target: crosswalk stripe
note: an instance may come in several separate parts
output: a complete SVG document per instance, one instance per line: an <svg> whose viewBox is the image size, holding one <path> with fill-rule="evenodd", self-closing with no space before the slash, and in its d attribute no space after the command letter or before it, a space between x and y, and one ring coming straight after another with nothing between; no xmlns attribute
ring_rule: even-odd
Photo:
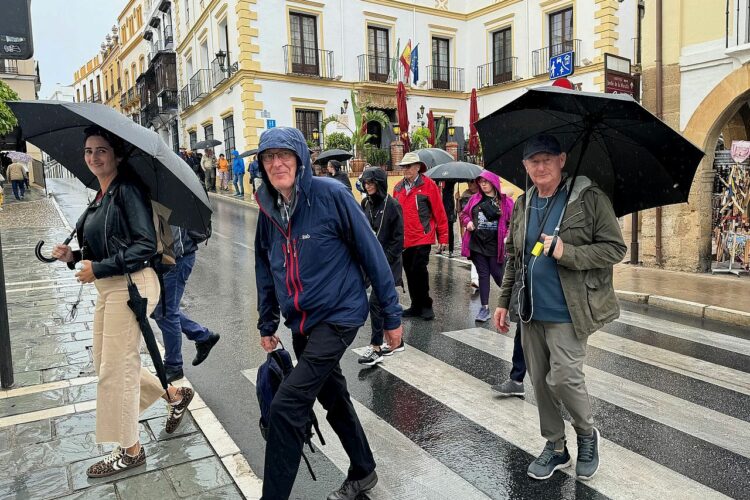
<svg viewBox="0 0 750 500"><path fill-rule="evenodd" d="M662 319L643 315L630 311L623 310L617 322L653 331L657 333L674 337L730 351L739 354L750 356L750 341L737 337L676 323Z"/></svg>
<svg viewBox="0 0 750 500"><path fill-rule="evenodd" d="M379 483L373 490L373 498L413 498L482 500L490 498L460 476L437 460L362 404L352 399L356 412L365 431L376 461ZM326 439L326 445L318 447L343 473L347 472L350 463L347 455L325 417L325 412L320 405L316 403L315 410L322 434ZM257 377L257 368L241 371L254 385Z"/></svg>
<svg viewBox="0 0 750 500"><path fill-rule="evenodd" d="M656 421L743 456L750 458L750 424L735 418L609 373L590 366L585 366L586 384L590 395L650 419ZM512 361L513 340L483 328L474 328L460 331L442 332L447 336L499 358Z"/></svg>
<svg viewBox="0 0 750 500"><path fill-rule="evenodd" d="M461 371L414 348L410 347L378 366L419 390L510 443L535 456L541 449L536 406L516 398L502 400L493 397L487 384ZM601 493L612 498L671 498L678 490L682 499L729 498L719 492L612 442L602 438L601 445L602 459L598 475L586 483ZM577 444L572 440L567 443L572 456L577 456ZM574 435L573 427L566 421L566 431L569 436ZM574 467L561 471L574 477ZM363 349L354 349L360 356Z"/></svg>
<svg viewBox="0 0 750 500"><path fill-rule="evenodd" d="M750 396L750 373L744 372L653 346L645 346L641 343L633 340L599 331L588 338L589 345L615 354L639 361L683 375L729 389Z"/></svg>

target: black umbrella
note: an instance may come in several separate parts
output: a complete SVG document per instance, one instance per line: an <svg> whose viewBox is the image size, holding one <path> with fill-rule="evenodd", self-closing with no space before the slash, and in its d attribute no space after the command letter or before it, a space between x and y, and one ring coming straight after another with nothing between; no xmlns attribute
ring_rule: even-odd
<svg viewBox="0 0 750 500"><path fill-rule="evenodd" d="M426 165L427 169L430 169L442 164L455 161L451 155L444 150L437 148L426 148L414 151L418 156L422 162Z"/></svg>
<svg viewBox="0 0 750 500"><path fill-rule="evenodd" d="M328 149L330 150L323 151L315 160L314 164L325 165L329 161L333 160L340 161L346 161L352 158L353 156L352 154L346 151L339 149Z"/></svg>
<svg viewBox="0 0 750 500"><path fill-rule="evenodd" d="M127 163L133 171L149 189L151 199L170 209L169 224L205 232L209 224L212 210L208 197L200 181L190 167L166 145L157 133L143 127L111 108L101 104L54 101L17 101L8 103L19 122L24 140L30 142L44 151L70 171L89 188L98 189L98 181L88 168L84 160L83 149L84 129L92 125L98 125L124 140L128 149Z"/></svg>
<svg viewBox="0 0 750 500"><path fill-rule="evenodd" d="M198 142L193 145L192 149L205 149L214 147L219 145L223 143L222 142L218 140L214 139L209 139L202 141Z"/></svg>
<svg viewBox="0 0 750 500"><path fill-rule="evenodd" d="M257 148L243 152L237 157L241 158L244 158L257 154L258 150Z"/></svg>
<svg viewBox="0 0 750 500"><path fill-rule="evenodd" d="M140 327L145 344L152 360L158 377L162 386L166 392L168 384L165 369L154 333L148 320L147 309L148 300L143 298L140 294L136 286L131 279L130 274L126 274L128 283L129 300L126 302L130 308L134 313Z"/></svg>
<svg viewBox="0 0 750 500"><path fill-rule="evenodd" d="M426 171L425 175L431 178L435 181L467 181L476 179L483 170L481 166L465 162L455 161L441 164Z"/></svg>
<svg viewBox="0 0 750 500"><path fill-rule="evenodd" d="M527 140L539 134L550 134L557 138L568 155L566 170L576 176L585 176L596 182L611 198L616 215L620 216L633 212L664 205L687 202L694 174L703 156L703 152L641 106L628 95L616 94L587 93L551 87L528 90L518 98L476 123L481 139L486 167L517 186L525 186L526 173L521 161L524 145Z"/></svg>

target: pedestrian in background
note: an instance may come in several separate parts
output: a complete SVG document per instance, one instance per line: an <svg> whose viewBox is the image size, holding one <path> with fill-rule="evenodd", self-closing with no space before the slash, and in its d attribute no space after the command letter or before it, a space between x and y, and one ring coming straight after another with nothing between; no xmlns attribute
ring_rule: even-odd
<svg viewBox="0 0 750 500"><path fill-rule="evenodd" d="M116 443L112 454L88 467L87 476L93 478L109 476L145 464L145 452L139 441L139 415L161 397L170 403L165 429L169 434L176 430L193 396L193 389L169 387L166 394L158 378L142 365L140 356L141 330L135 315L126 303L129 299L127 273L147 302L147 313L151 314L159 298L160 291L158 278L150 263L156 254L156 233L147 194L123 159L127 152L121 139L98 127L88 127L85 132L84 158L91 173L96 176L100 187L95 200L86 210L76 223L76 235L81 250L74 251L67 245L57 244L51 255L71 267L80 262L81 266L76 276L81 283L94 283L98 293L93 322L93 363L98 377L96 407L96 443Z"/></svg>
<svg viewBox="0 0 750 500"><path fill-rule="evenodd" d="M220 180L220 190L227 191L228 189L230 179L229 164L224 154L220 154L217 164L219 178Z"/></svg>
<svg viewBox="0 0 750 500"><path fill-rule="evenodd" d="M457 217L455 199L454 193L456 184L456 181L443 181L441 186L442 200L448 223L448 257L452 258L454 254L455 243L454 226ZM439 255L444 253L444 249L442 250L439 248L437 252Z"/></svg>
<svg viewBox="0 0 750 500"><path fill-rule="evenodd" d="M25 193L25 184L24 165L19 162L12 162L7 169L7 176L11 183L14 196L17 200L23 200Z"/></svg>
<svg viewBox="0 0 750 500"><path fill-rule="evenodd" d="M236 149L231 152L233 159L232 165L233 177L233 183L236 197L244 197L244 178L245 168L243 159L239 157L239 153Z"/></svg>
<svg viewBox="0 0 750 500"><path fill-rule="evenodd" d="M202 158L201 159L201 167L204 173L205 181L205 187L207 191L216 192L216 175L217 161L214 155L214 151L211 149L206 149Z"/></svg>
<svg viewBox="0 0 750 500"><path fill-rule="evenodd" d="M326 418L337 435L350 461L347 476L341 487L328 496L329 500L353 500L376 485L375 462L366 436L354 409L339 363L367 318L368 306L364 277L368 277L382 309L386 340L391 345L401 345L401 309L390 269L382 248L349 190L336 183L313 177L309 150L303 134L295 128L281 127L267 130L260 137L259 154L263 184L255 197L260 208L255 239L255 265L261 345L268 353L277 347L280 312L291 332L297 364L280 385L271 405L264 464L263 498L276 500L289 498L298 471L306 428L306 418L317 398L327 413Z"/></svg>
<svg viewBox="0 0 750 500"><path fill-rule="evenodd" d="M498 307L495 313L495 325L502 333L509 330L509 308L518 309L523 350L536 397L542 435L547 441L543 451L528 467L527 474L534 479L548 479L557 470L568 466L573 462L566 446L565 423L560 408L565 406L577 435L578 453L575 475L582 480L591 479L598 469L600 432L595 428L583 370L588 335L620 316L612 282L613 265L621 261L627 250L611 203L603 191L585 177L565 178L561 175L567 158L555 136L541 135L527 141L523 153L523 164L533 186L517 199L506 244L507 260Z"/></svg>
<svg viewBox="0 0 750 500"><path fill-rule="evenodd" d="M479 191L479 189L475 179L468 182L467 189L463 191L458 199L458 215L462 212L471 197ZM478 273L476 267L472 261L470 272L470 281L469 283L472 288L472 293L479 291ZM458 217L460 228L460 232L462 243L462 249L463 247L463 241L466 236L466 229L460 217Z"/></svg>
<svg viewBox="0 0 750 500"><path fill-rule="evenodd" d="M505 242L513 206L513 200L501 192L499 176L485 169L475 181L481 190L469 199L461 214L461 220L467 230L462 241L462 255L470 259L477 269L481 307L475 319L478 322L486 322L492 317L489 308L490 276L499 287L502 283L503 269L505 258Z"/></svg>
<svg viewBox="0 0 750 500"><path fill-rule="evenodd" d="M251 180L250 184L253 190L254 195L257 191L256 179L260 182L259 164L257 159L257 155L254 155L253 160L250 164L248 168L248 173L250 173Z"/></svg>
<svg viewBox="0 0 750 500"><path fill-rule="evenodd" d="M370 167L365 169L359 179L365 191L365 195L361 202L362 209L386 256L396 286L403 286L402 273L403 227L403 219L401 206L395 198L388 194L387 175L381 167ZM384 356L389 356L396 352L404 351L404 342L396 346L390 346L384 343L384 323L382 313L382 307L375 293L370 293L369 305L371 330L371 342L357 362L361 364L371 366L382 361Z"/></svg>
<svg viewBox="0 0 750 500"><path fill-rule="evenodd" d="M425 320L434 320L432 300L429 294L429 277L427 268L432 244L437 240L442 249L448 243L447 220L440 191L433 180L423 175L426 170L426 166L413 151L405 154L399 165L403 168L404 178L394 187L394 198L399 201L403 211L404 227L404 240L403 265L407 280L408 290L411 300L411 306L403 311L403 317L420 317Z"/></svg>
<svg viewBox="0 0 750 500"><path fill-rule="evenodd" d="M334 160L330 160L327 164L327 168L328 176L337 180L347 187L351 193L352 189L351 182L347 173L341 171L341 162Z"/></svg>

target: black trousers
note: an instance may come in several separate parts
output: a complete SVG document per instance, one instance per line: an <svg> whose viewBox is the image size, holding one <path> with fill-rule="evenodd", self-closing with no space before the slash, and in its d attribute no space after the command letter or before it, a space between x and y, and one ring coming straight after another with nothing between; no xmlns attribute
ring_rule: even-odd
<svg viewBox="0 0 750 500"><path fill-rule="evenodd" d="M523 382L527 371L525 359L521 341L521 331L520 326L516 326L515 331L513 355L512 356L512 367L509 378L517 382Z"/></svg>
<svg viewBox="0 0 750 500"><path fill-rule="evenodd" d="M450 252L454 252L455 244L455 240L454 227L455 221L451 221L449 218L448 223L448 234L449 238L448 245L448 251Z"/></svg>
<svg viewBox="0 0 750 500"><path fill-rule="evenodd" d="M353 407L339 361L355 338L358 329L325 324L320 324L311 329L307 336L293 334L293 348L299 362L280 387L271 405L269 430L267 438L264 471L263 500L287 499L291 492L299 467L307 418L316 398L327 412L327 420L339 438L350 460L350 466L347 479L356 480L364 478L375 469L375 462L363 429Z"/></svg>
<svg viewBox="0 0 750 500"><path fill-rule="evenodd" d="M429 295L429 277L427 269L431 247L430 245L420 245L407 248L403 251L403 267L407 280L408 291L411 299L411 307L418 309L432 308L432 300Z"/></svg>

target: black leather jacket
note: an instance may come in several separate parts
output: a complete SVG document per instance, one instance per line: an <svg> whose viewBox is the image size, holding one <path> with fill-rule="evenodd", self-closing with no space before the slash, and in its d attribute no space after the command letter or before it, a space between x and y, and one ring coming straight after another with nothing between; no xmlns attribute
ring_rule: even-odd
<svg viewBox="0 0 750 500"><path fill-rule="evenodd" d="M93 202L76 223L77 238L81 250L74 252L75 263L81 260L91 260L94 276L98 279L135 272L149 266L156 253L156 236L150 204L141 188L119 175L112 183L99 201ZM74 263L70 263L69 267L73 267Z"/></svg>

